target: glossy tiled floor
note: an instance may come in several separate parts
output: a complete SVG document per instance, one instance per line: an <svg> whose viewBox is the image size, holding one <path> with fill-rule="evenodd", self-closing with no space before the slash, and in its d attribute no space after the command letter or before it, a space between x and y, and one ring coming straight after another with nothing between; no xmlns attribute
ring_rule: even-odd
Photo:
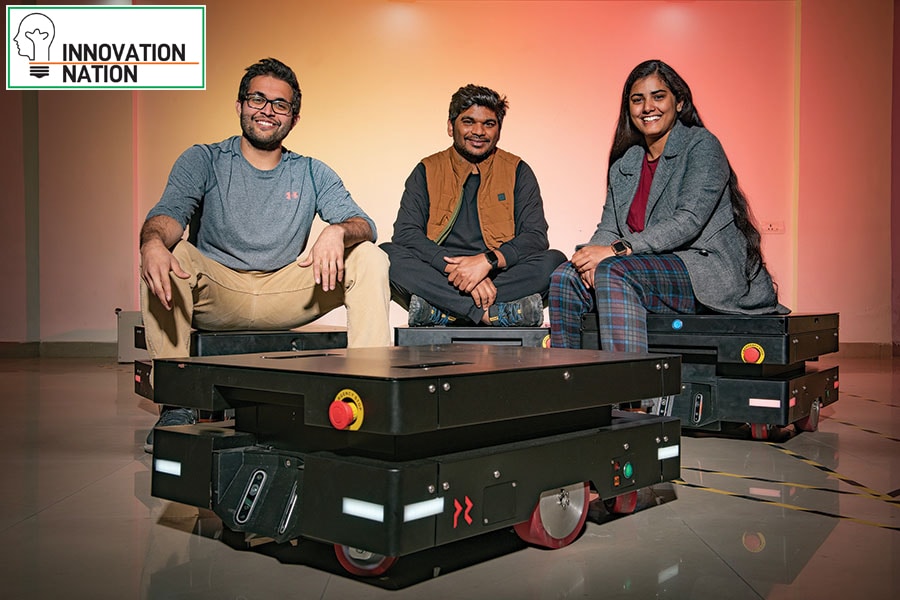
<svg viewBox="0 0 900 600"><path fill-rule="evenodd" d="M751 599L762 598L900 598L900 361L841 360L841 400L823 411L819 432L799 434L774 444L739 439L684 437L681 483L663 485L642 496L643 510L622 519L597 518L574 544L552 552L515 545L495 558L395 591L302 565L285 563L257 550L238 550L221 541L221 524L209 514L150 497L150 460L140 446L155 417L155 406L133 395L130 365L87 359L0 360L0 393L5 417L0 423L0 470L3 480L0 502L0 597L7 599L91 598L265 599L464 598L530 599L593 598ZM510 546L506 533L492 541Z"/></svg>

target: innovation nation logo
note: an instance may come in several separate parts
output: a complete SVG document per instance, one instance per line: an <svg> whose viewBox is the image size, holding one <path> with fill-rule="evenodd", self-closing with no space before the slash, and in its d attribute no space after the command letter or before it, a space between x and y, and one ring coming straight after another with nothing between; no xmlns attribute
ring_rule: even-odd
<svg viewBox="0 0 900 600"><path fill-rule="evenodd" d="M7 6L7 89L205 89L205 6Z"/></svg>
<svg viewBox="0 0 900 600"><path fill-rule="evenodd" d="M19 56L27 57L30 61L30 76L39 78L49 76L49 65L36 63L33 61L43 61L49 64L50 58L50 46L53 41L55 33L55 27L52 20L43 13L30 13L19 24L18 32L13 40L17 46Z"/></svg>

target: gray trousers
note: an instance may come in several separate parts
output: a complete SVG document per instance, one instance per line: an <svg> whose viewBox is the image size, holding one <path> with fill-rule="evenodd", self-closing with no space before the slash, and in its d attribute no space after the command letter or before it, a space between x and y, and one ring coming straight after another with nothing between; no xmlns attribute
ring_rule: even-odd
<svg viewBox="0 0 900 600"><path fill-rule="evenodd" d="M407 248L393 243L385 243L380 246L387 254L390 260L389 275L393 300L408 310L409 297L414 294L454 317L466 319L476 324L480 323L485 310L476 306L472 297L457 290L448 280L446 275L412 254ZM497 302L507 302L538 293L545 299L548 295L550 276L557 267L568 259L561 251L551 249L530 256L508 269L498 272L492 279L497 291Z"/></svg>

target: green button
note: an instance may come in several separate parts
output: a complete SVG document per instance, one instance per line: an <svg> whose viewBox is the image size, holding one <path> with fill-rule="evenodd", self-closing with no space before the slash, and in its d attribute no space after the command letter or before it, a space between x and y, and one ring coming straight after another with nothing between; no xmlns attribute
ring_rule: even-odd
<svg viewBox="0 0 900 600"><path fill-rule="evenodd" d="M624 465L623 470L623 474L626 479L631 479L633 476L633 467L631 463L627 461Z"/></svg>

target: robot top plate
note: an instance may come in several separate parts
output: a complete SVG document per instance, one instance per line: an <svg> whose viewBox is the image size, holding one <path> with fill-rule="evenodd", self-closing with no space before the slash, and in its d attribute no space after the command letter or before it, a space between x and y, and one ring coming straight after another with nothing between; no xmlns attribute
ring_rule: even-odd
<svg viewBox="0 0 900 600"><path fill-rule="evenodd" d="M238 427L267 439L287 440L311 435L288 433L276 436L270 430L285 428L302 417L302 427L335 430L347 425L335 424L333 408L360 427L358 434L409 435L488 423L529 419L579 411L591 411L614 404L680 392L680 356L612 353L598 351L481 345L452 344L437 346L411 346L269 353L156 360L154 364L156 402L205 410L237 409ZM356 407L344 407L339 403L351 403Z"/></svg>
<svg viewBox="0 0 900 600"><path fill-rule="evenodd" d="M657 363L661 355L616 353L597 351L461 344L448 345L337 349L290 352L274 352L237 355L170 359L157 359L156 364L161 368L166 362L182 369L200 365L326 375L348 378L368 378L400 380L446 377L516 371L527 371L576 367L599 367L603 365L642 362Z"/></svg>

